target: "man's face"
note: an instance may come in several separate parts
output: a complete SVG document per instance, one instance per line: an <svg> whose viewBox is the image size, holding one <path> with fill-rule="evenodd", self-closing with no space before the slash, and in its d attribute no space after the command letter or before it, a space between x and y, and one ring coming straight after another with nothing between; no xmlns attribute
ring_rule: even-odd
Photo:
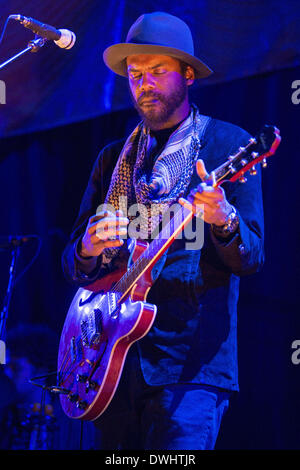
<svg viewBox="0 0 300 470"><path fill-rule="evenodd" d="M188 101L187 86L194 81L183 76L179 60L163 55L154 55L142 54L127 57L127 65L129 84L131 94L134 105L142 118L149 127L154 129L164 127L162 124L167 123L173 124L172 119L179 121L182 113L184 114L188 108Z"/></svg>

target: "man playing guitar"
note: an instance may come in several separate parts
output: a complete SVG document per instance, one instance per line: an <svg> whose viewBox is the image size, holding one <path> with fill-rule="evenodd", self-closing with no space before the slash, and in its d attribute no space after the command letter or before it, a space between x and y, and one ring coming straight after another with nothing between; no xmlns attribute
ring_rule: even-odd
<svg viewBox="0 0 300 470"><path fill-rule="evenodd" d="M237 364L237 306L240 276L254 273L263 265L263 215L260 171L245 184L225 182L223 186L216 184L211 173L239 148L244 148L252 137L237 126L199 114L198 108L189 102L188 89L195 80L209 75L212 71L194 55L192 38L188 26L180 19L166 13L158 12L142 15L130 28L126 42L108 47L104 53L104 60L107 66L116 73L127 78L133 103L142 120L126 141L115 142L103 149L95 164L68 244L63 255L63 269L68 280L78 286L87 286L102 278L122 264L128 253L127 238L132 218L118 202L125 196L129 206L138 203L146 207L146 216L141 224L146 239L151 240L151 209L163 204L168 207L177 202L203 219L204 243L200 248L186 249L185 237L176 239L152 269L153 283L146 300L157 307L156 317L146 334L130 347L115 394L107 408L95 421L101 449L214 449L222 418L229 404L230 395L239 390ZM79 408L87 405L79 401Z"/></svg>

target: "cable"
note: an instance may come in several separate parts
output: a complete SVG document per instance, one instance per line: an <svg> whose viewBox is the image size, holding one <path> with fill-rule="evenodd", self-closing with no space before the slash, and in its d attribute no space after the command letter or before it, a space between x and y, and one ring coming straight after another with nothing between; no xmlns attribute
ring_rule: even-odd
<svg viewBox="0 0 300 470"><path fill-rule="evenodd" d="M41 237L37 235L31 235L28 237L33 238L34 238L38 240L38 244L35 255L33 257L31 260L23 270L16 278L14 282L13 287L18 283L21 278L29 269L30 268L37 258L40 252L42 241Z"/></svg>
<svg viewBox="0 0 300 470"><path fill-rule="evenodd" d="M7 26L9 20L12 19L11 16L11 14L6 20L6 21L3 28L0 38L0 46Z"/></svg>
<svg viewBox="0 0 300 470"><path fill-rule="evenodd" d="M55 389L54 392L61 393L66 393L67 391L66 389L62 389L62 390L66 390L65 392L61 391L62 392L58 392L58 389L61 387L43 385L36 382L36 380L41 380L48 379L48 377L55 375L57 375L57 370L45 374L45 375L33 377L29 379L28 378L29 383L33 385L41 388L45 390L48 390L52 391L52 389Z"/></svg>

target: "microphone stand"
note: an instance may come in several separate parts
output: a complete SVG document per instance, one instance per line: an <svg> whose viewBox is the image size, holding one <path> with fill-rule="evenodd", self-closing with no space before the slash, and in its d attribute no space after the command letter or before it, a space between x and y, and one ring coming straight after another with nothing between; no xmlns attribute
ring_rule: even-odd
<svg viewBox="0 0 300 470"><path fill-rule="evenodd" d="M14 280L16 264L17 259L19 255L20 250L20 246L18 245L13 248L11 264L9 271L9 280L3 307L2 311L0 315L0 340L5 342L5 329L12 292ZM0 70L15 60L23 55L28 52L38 52L48 39L40 37L36 34L34 39L28 42L27 48L16 54L1 64L0 65Z"/></svg>
<svg viewBox="0 0 300 470"><path fill-rule="evenodd" d="M16 264L20 251L20 245L18 245L13 248L12 252L12 256L11 263L9 271L9 279L6 294L2 311L0 317L0 339L5 341L5 329L8 313L10 303L14 284L14 280L16 268Z"/></svg>
<svg viewBox="0 0 300 470"><path fill-rule="evenodd" d="M9 59L1 64L0 65L0 70L10 63L26 53L30 51L32 52L36 52L40 50L40 48L44 45L47 40L48 39L36 36L34 40L29 41L27 48L26 48Z"/></svg>
<svg viewBox="0 0 300 470"><path fill-rule="evenodd" d="M9 272L9 280L3 307L2 311L0 315L0 341L3 341L5 345L5 330L9 307L11 299L16 267L16 262L19 255L20 249L20 245L14 247L12 254L12 258L10 267ZM0 70L15 60L23 55L28 52L38 52L48 39L35 35L35 39L29 41L26 48L1 64L0 65ZM1 364L1 356L0 358L0 366Z"/></svg>

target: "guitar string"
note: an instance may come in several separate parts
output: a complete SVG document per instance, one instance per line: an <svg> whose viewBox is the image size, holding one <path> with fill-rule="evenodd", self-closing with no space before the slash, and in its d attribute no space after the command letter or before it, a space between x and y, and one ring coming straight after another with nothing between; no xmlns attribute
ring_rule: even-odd
<svg viewBox="0 0 300 470"><path fill-rule="evenodd" d="M63 359L61 363L60 369L58 370L58 374L60 374L62 370L65 365L67 359L67 355L68 355L70 351L70 347L69 345L67 350L68 351L66 351Z"/></svg>
<svg viewBox="0 0 300 470"><path fill-rule="evenodd" d="M66 368L72 366L73 360L72 362L71 353L71 346L69 345L59 370L58 373L59 374L63 374L62 379L59 384L63 383L66 379L65 375L67 374L70 375L69 370L66 370ZM78 338L81 342L81 337L74 338L77 342ZM70 366L68 366L70 359L71 361L71 362Z"/></svg>
<svg viewBox="0 0 300 470"><path fill-rule="evenodd" d="M111 292L121 294L125 292L130 289L130 284L134 285L134 282L141 271L145 269L148 262L150 265L153 258L153 253L157 252L157 248L162 249L164 244L169 240L167 239L160 238L153 239L146 249L135 262L129 267L127 271L119 281L112 288ZM178 222L179 212L181 216L183 211L179 210L174 214L172 219L168 222L159 235L162 236L162 233L173 224ZM124 283L126 288L124 290ZM129 283L129 287L126 287L128 285ZM182 223L182 216L181 221Z"/></svg>

